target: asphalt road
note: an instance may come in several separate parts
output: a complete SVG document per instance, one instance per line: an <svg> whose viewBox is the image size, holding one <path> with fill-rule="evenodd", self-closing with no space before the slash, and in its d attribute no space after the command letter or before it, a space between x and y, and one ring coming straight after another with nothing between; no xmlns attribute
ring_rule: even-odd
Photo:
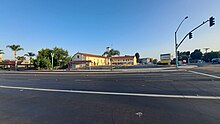
<svg viewBox="0 0 220 124"><path fill-rule="evenodd" d="M220 124L220 78L216 77L210 77L210 75L215 75L215 73L211 73L207 76L186 71L170 71L158 72L121 73L86 73L62 74L58 73L52 74L8 74L0 73L0 123L3 124L165 124L186 124L190 123L195 124Z"/></svg>

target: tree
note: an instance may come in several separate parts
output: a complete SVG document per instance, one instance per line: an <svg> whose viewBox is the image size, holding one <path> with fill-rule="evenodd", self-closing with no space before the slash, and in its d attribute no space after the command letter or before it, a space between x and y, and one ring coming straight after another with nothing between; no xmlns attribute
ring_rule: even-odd
<svg viewBox="0 0 220 124"><path fill-rule="evenodd" d="M28 52L28 53L23 56L25 56L29 57L30 65L30 69L31 67L32 57L34 57L36 55L32 52Z"/></svg>
<svg viewBox="0 0 220 124"><path fill-rule="evenodd" d="M68 63L70 59L69 54L68 56L68 51L61 48L58 48L56 47L52 49L45 48L47 49L40 49L42 50L38 51L38 54L36 60L35 59L34 64L36 67L45 68L50 68L51 66L52 56L51 58L51 53L54 53L53 62L54 60L54 66L60 66L62 62L63 66L64 65ZM50 64L47 63L49 62Z"/></svg>
<svg viewBox="0 0 220 124"><path fill-rule="evenodd" d="M70 60L68 56L69 56L68 53L68 51L61 48L60 48L54 47L56 48L52 48L54 49L52 50L54 54L54 66L61 66L61 64L67 64Z"/></svg>
<svg viewBox="0 0 220 124"><path fill-rule="evenodd" d="M35 59L34 64L36 67L45 68L50 68L50 64L48 63L50 63L52 50L51 50L47 48L45 49L40 49L42 50L38 51L38 54L36 60Z"/></svg>
<svg viewBox="0 0 220 124"><path fill-rule="evenodd" d="M27 59L23 56L17 56L17 58L16 56L17 60L21 60L22 61Z"/></svg>
<svg viewBox="0 0 220 124"><path fill-rule="evenodd" d="M212 52L209 52L205 53L202 59L207 62L209 62L214 58L220 58L220 51L216 52L210 51Z"/></svg>
<svg viewBox="0 0 220 124"><path fill-rule="evenodd" d="M110 49L112 50L107 51L103 53L103 56L107 55L107 57L110 61L111 69L112 72L112 56L118 55L119 57L120 53L118 50Z"/></svg>
<svg viewBox="0 0 220 124"><path fill-rule="evenodd" d="M6 48L10 48L14 53L15 64L15 68L17 71L17 62L16 53L21 50L25 50L19 46L21 45L16 45L12 44L14 45L7 45Z"/></svg>
<svg viewBox="0 0 220 124"><path fill-rule="evenodd" d="M158 60L157 59L153 59L153 64L157 64Z"/></svg>
<svg viewBox="0 0 220 124"><path fill-rule="evenodd" d="M0 54L4 54L3 50L0 50Z"/></svg>
<svg viewBox="0 0 220 124"><path fill-rule="evenodd" d="M201 49L195 49L194 52L192 52L190 56L193 60L197 60L201 59L203 54L202 53L200 50Z"/></svg>
<svg viewBox="0 0 220 124"><path fill-rule="evenodd" d="M46 68L50 68L51 66L51 62L49 58L39 58L41 59L37 58L39 59L34 60L34 63L35 67Z"/></svg>
<svg viewBox="0 0 220 124"><path fill-rule="evenodd" d="M136 60L138 64L140 62L139 57L140 59L140 55L137 51L137 53L135 53L135 56L137 60Z"/></svg>
<svg viewBox="0 0 220 124"><path fill-rule="evenodd" d="M183 51L185 52L180 52L179 55L179 60L186 60L188 62L190 55L190 51Z"/></svg>

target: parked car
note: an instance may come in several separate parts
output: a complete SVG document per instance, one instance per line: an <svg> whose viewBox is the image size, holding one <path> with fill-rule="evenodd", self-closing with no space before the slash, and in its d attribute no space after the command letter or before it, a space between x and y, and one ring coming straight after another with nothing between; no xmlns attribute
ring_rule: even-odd
<svg viewBox="0 0 220 124"><path fill-rule="evenodd" d="M213 64L216 63L220 63L220 58L214 58L211 60Z"/></svg>

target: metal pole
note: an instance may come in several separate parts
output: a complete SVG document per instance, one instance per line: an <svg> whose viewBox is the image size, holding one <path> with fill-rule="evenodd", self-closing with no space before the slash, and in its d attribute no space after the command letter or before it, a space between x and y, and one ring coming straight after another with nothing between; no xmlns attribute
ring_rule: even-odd
<svg viewBox="0 0 220 124"><path fill-rule="evenodd" d="M51 53L52 61L52 72L53 70L53 61L54 53Z"/></svg>
<svg viewBox="0 0 220 124"><path fill-rule="evenodd" d="M53 55L52 57L52 71L53 69Z"/></svg>
<svg viewBox="0 0 220 124"><path fill-rule="evenodd" d="M190 64L190 54L188 57L188 64Z"/></svg>
<svg viewBox="0 0 220 124"><path fill-rule="evenodd" d="M176 61L176 69L178 69L178 48L177 37L177 33L180 27L184 21L185 20L189 17L187 15L181 22L178 27L175 33L175 47Z"/></svg>
<svg viewBox="0 0 220 124"><path fill-rule="evenodd" d="M178 55L177 46L177 42L176 31L175 34L175 48L176 60L176 69L178 69Z"/></svg>

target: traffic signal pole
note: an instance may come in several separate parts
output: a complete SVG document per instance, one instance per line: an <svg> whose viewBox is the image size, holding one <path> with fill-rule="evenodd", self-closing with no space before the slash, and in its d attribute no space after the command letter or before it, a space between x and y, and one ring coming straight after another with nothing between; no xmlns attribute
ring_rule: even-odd
<svg viewBox="0 0 220 124"><path fill-rule="evenodd" d="M190 31L181 41L177 46L177 50L186 38L189 34L190 36L190 32L192 35L193 30L194 31L206 23L210 21L208 20L204 22Z"/></svg>
<svg viewBox="0 0 220 124"><path fill-rule="evenodd" d="M178 50L177 52L178 47L176 46L178 46L177 39L177 33L179 29L182 24L188 17L187 15L181 22L178 27L176 31L175 32L175 47L176 61L176 67L178 70Z"/></svg>
<svg viewBox="0 0 220 124"><path fill-rule="evenodd" d="M183 42L186 38L188 35L190 40L192 37L192 32L194 31L203 25L208 22L210 22L210 27L214 25L215 24L214 17L210 17L209 20L203 21L202 24L201 24L193 29L188 33L187 33L178 45L176 37L176 31L175 34L175 46L176 60L176 67L178 70L178 51L177 53L178 49Z"/></svg>
<svg viewBox="0 0 220 124"><path fill-rule="evenodd" d="M177 44L178 46L177 42L177 38L176 33L178 32L175 32L175 49L176 61L176 67L178 70L178 57Z"/></svg>

